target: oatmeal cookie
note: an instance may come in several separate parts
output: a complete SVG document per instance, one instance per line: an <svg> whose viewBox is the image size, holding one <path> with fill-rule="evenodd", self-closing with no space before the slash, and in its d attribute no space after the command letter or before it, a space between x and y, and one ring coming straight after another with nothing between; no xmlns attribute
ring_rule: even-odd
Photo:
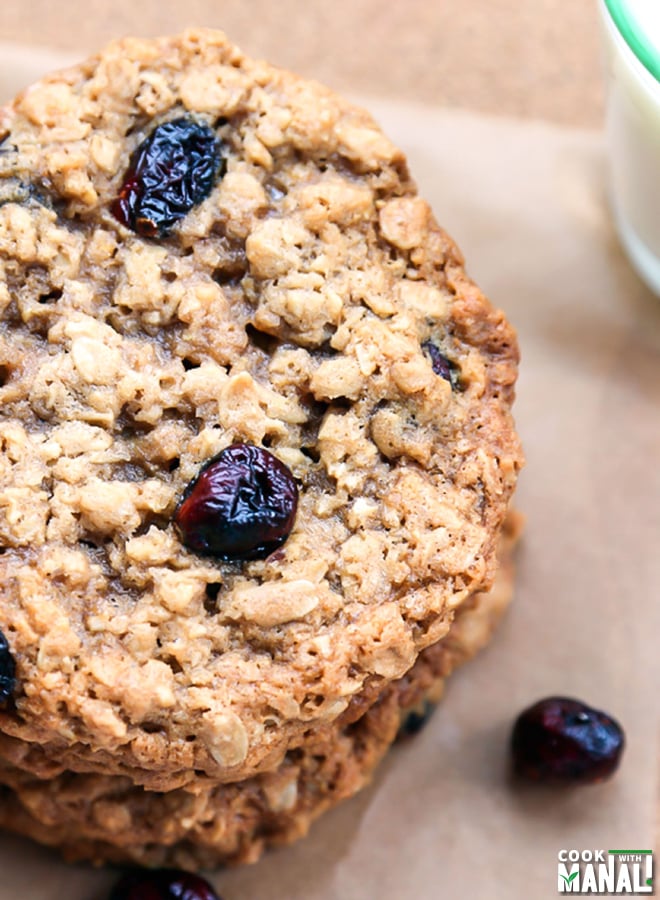
<svg viewBox="0 0 660 900"><path fill-rule="evenodd" d="M364 692L377 695L411 668L420 653L446 635L457 608L494 578L496 542L522 459L511 416L518 355L514 331L464 273L461 254L417 193L403 156L366 114L319 85L246 57L219 32L195 30L171 39L117 41L90 61L41 80L0 113L0 571L3 588L0 625L15 664L15 688L0 718L4 739L75 771L123 774L161 790L205 779L232 783L278 767L311 729L333 725Z"/></svg>
<svg viewBox="0 0 660 900"><path fill-rule="evenodd" d="M128 777L65 772L50 780L40 779L4 760L0 766L0 825L63 850L69 859L181 866L188 868L210 867L222 863L255 862L266 847L290 843L306 834L315 818L342 800L353 795L369 782L378 764L400 732L415 733L441 696L447 675L485 646L510 600L513 586L512 548L518 534L518 519L511 518L500 550L501 564L491 591L475 595L462 605L446 638L422 652L414 667L402 678L388 685L373 705L354 704L334 723L318 730L301 749L289 752L277 770L255 776L239 783L156 792L136 788Z"/></svg>

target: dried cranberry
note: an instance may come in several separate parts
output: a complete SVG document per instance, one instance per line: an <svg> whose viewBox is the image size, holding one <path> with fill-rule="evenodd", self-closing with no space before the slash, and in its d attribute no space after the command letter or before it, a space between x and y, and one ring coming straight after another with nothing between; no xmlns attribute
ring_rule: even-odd
<svg viewBox="0 0 660 900"><path fill-rule="evenodd" d="M206 124L187 117L182 117L158 126L132 155L119 195L112 205L112 212L119 222L145 237L164 237L176 223L209 195L218 177L224 174L225 162L220 153L220 146L212 130Z"/></svg>
<svg viewBox="0 0 660 900"><path fill-rule="evenodd" d="M560 697L551 697L542 700L522 712L515 723L512 735L512 747L514 771L523 777L537 781L568 783L588 783L601 781L612 775L618 767L624 746L624 735L620 725L606 713L591 708L578 700Z"/></svg>
<svg viewBox="0 0 660 900"><path fill-rule="evenodd" d="M235 444L228 447L203 467L197 477L189 484L175 513L174 520L184 544L194 551L227 560L244 560L265 558L284 542L292 529L297 508L298 490L292 474L284 464L264 448L246 444Z"/></svg>
<svg viewBox="0 0 660 900"><path fill-rule="evenodd" d="M458 388L459 380L457 365L443 355L439 348L431 341L427 341L422 344L422 348L429 356L434 373L451 383L452 388Z"/></svg>
<svg viewBox="0 0 660 900"><path fill-rule="evenodd" d="M113 888L109 900L222 900L206 880L198 876L180 870L170 869L144 870L127 873Z"/></svg>
<svg viewBox="0 0 660 900"><path fill-rule="evenodd" d="M396 738L401 739L413 736L419 733L426 725L430 719L436 707L436 705L425 699L420 706L408 712L401 724Z"/></svg>
<svg viewBox="0 0 660 900"><path fill-rule="evenodd" d="M6 703L13 691L15 686L15 662L10 650L6 637L0 631L0 703Z"/></svg>

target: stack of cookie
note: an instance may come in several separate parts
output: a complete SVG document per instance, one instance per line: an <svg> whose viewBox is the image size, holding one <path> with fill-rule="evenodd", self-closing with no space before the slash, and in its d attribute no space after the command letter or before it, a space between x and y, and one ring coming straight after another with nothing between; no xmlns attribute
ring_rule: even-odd
<svg viewBox="0 0 660 900"><path fill-rule="evenodd" d="M363 786L409 712L437 694L442 678L485 643L511 592L510 549L518 525L507 511L522 457L510 414L518 359L515 334L463 272L461 255L415 190L402 155L366 115L322 87L245 57L218 32L192 31L173 39L117 42L85 64L44 79L0 113L0 452L1 687L6 702L0 716L0 824L64 849L70 857L197 866L256 859L265 845L293 840L325 809Z"/></svg>

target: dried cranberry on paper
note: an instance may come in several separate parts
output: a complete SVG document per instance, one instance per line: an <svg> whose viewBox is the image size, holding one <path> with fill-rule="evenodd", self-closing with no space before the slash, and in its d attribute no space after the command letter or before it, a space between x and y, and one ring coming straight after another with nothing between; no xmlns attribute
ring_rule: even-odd
<svg viewBox="0 0 660 900"><path fill-rule="evenodd" d="M117 882L110 895L109 900L222 900L206 880L196 875L181 870L171 869L160 869L158 870L137 870L126 874Z"/></svg>
<svg viewBox="0 0 660 900"><path fill-rule="evenodd" d="M596 710L577 700L563 697L550 697L542 700L522 712L515 723L512 735L512 748L514 771L524 778L540 782L574 784L599 782L611 776L618 767L624 747L624 734L620 725L606 713Z"/></svg>

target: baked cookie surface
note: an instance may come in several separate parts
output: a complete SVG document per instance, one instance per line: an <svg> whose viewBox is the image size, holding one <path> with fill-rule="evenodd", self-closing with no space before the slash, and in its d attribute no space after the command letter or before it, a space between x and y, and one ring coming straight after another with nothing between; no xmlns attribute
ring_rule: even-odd
<svg viewBox="0 0 660 900"><path fill-rule="evenodd" d="M422 650L446 634L457 606L492 580L497 537L522 459L510 412L518 358L514 332L463 272L461 255L415 190L402 155L367 115L320 86L245 57L218 32L192 31L174 39L117 42L87 63L42 80L0 114L0 576L3 585L0 624L17 665L13 702L0 717L0 731L39 747L54 759L67 752L83 768L93 760L110 771L235 781L275 767L309 728L336 720L366 685L384 686L409 670ZM295 519L281 546L264 558L226 559L189 550L174 522L187 489L209 461L236 444L263 448L288 469L298 488Z"/></svg>
<svg viewBox="0 0 660 900"><path fill-rule="evenodd" d="M171 865L194 868L256 861L267 847L290 843L306 835L312 823L325 811L364 788L399 734L415 734L443 693L445 681L454 669L485 647L511 599L513 587L512 549L519 529L512 518L499 550L500 565L492 589L469 598L460 608L446 638L422 652L412 669L404 677L389 684L375 702L369 696L349 707L337 721L316 730L298 750L288 752L279 768L238 783L155 792L138 788L125 776L65 772L43 780L11 763L1 742L0 770L0 826L61 849L69 859L147 865Z"/></svg>

